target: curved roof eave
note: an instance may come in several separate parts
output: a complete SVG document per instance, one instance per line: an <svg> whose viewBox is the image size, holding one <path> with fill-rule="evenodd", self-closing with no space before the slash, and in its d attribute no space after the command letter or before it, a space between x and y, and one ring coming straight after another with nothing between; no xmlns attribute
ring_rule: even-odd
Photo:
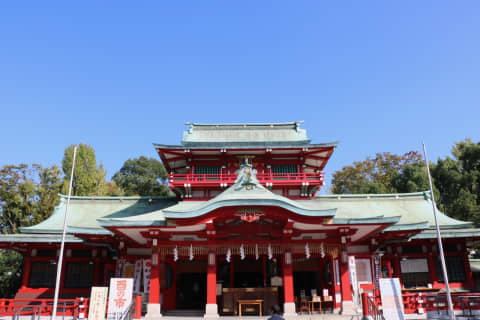
<svg viewBox="0 0 480 320"><path fill-rule="evenodd" d="M144 227L165 226L166 222L163 220L141 221L134 221L118 219L112 219L104 220L98 219L99 224L103 227L126 227L131 226Z"/></svg>
<svg viewBox="0 0 480 320"><path fill-rule="evenodd" d="M277 206L300 215L312 217L330 217L335 215L337 209L317 210L310 210L294 206L288 203L279 200L265 199L248 199L248 203L245 203L245 200L222 200L210 203L205 206L189 211L179 212L163 210L166 218L173 218L177 219L182 218L192 218L201 216L222 207L241 206L249 206L253 205L258 206Z"/></svg>
<svg viewBox="0 0 480 320"><path fill-rule="evenodd" d="M336 147L338 144L338 142L323 143L315 143L313 144L308 141L301 141L301 143L297 143L287 142L277 141L279 142L229 142L228 145L232 147L226 149L248 149L254 147L263 148L267 147L290 148L294 148L309 147L313 148ZM227 143L219 142L206 142L202 143L197 143L190 145L169 145L153 143L154 148L177 149L193 149L191 150L200 149L215 149L224 148Z"/></svg>
<svg viewBox="0 0 480 320"><path fill-rule="evenodd" d="M428 221L423 221L423 222L408 224L397 224L390 226L383 230L383 232L395 231L414 230L424 229L428 228Z"/></svg>
<svg viewBox="0 0 480 320"><path fill-rule="evenodd" d="M364 218L351 218L345 219L339 218L341 219L334 218L332 224L386 224L392 224L396 223L400 220L400 216L391 217L377 216L378 217Z"/></svg>

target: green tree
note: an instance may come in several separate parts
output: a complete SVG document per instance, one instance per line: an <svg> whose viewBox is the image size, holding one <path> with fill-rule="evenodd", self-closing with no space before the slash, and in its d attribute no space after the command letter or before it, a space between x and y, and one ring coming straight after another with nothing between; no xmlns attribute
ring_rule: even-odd
<svg viewBox="0 0 480 320"><path fill-rule="evenodd" d="M0 173L0 201L1 205L0 210L0 227L3 233L17 233L20 226L30 225L36 213L35 198L36 196L35 183L32 176L32 168L25 164L21 164L17 166L13 165L8 165L1 168Z"/></svg>
<svg viewBox="0 0 480 320"><path fill-rule="evenodd" d="M0 228L2 233L17 233L20 227L29 225L40 222L51 214L58 201L58 195L61 185L61 181L60 170L56 166L44 168L35 164L31 166L24 164L16 165L11 165L5 166L0 169ZM12 297L18 289L21 279L22 255L12 250L0 250L0 297Z"/></svg>
<svg viewBox="0 0 480 320"><path fill-rule="evenodd" d="M480 225L480 143L474 143L470 138L455 144L452 149L453 158L447 156L445 159L439 159L437 164L432 170L432 175L435 179L435 185L440 193L437 202L441 209L450 216L460 219L474 222L477 226Z"/></svg>
<svg viewBox="0 0 480 320"><path fill-rule="evenodd" d="M5 298L13 298L19 287L21 283L22 265L23 267L23 259L21 254L15 251L11 250L6 250L0 249L0 297Z"/></svg>
<svg viewBox="0 0 480 320"><path fill-rule="evenodd" d="M126 195L155 196L159 195L160 196L168 195L170 192L166 183L167 173L162 163L154 158L148 158L142 155L141 157L125 161L122 167L112 178L124 191Z"/></svg>
<svg viewBox="0 0 480 320"><path fill-rule="evenodd" d="M105 196L121 196L125 195L125 192L113 181L109 182L108 181L105 185Z"/></svg>
<svg viewBox="0 0 480 320"><path fill-rule="evenodd" d="M336 194L382 193L392 193L397 192L397 186L393 182L400 184L401 180L398 176L406 166L411 165L418 164L422 158L420 154L414 151L401 155L397 155L389 153L377 153L374 158L370 157L363 161L356 161L350 166L346 166L333 174L332 185L332 192ZM409 168L404 174L411 174Z"/></svg>
<svg viewBox="0 0 480 320"><path fill-rule="evenodd" d="M62 185L61 170L56 165L44 168L38 165L35 165L38 171L38 182L36 185L36 193L37 197L36 206L36 210L32 213L33 217L33 223L38 223L42 221L50 215L59 201L59 197L58 195L61 191Z"/></svg>
<svg viewBox="0 0 480 320"><path fill-rule="evenodd" d="M104 195L105 191L105 180L106 172L102 165L97 166L96 158L94 149L90 146L85 144L79 144L77 149L76 162L72 187L72 196L85 196ZM62 193L68 194L73 158L74 144L66 148L62 164L62 168L64 175L62 190Z"/></svg>

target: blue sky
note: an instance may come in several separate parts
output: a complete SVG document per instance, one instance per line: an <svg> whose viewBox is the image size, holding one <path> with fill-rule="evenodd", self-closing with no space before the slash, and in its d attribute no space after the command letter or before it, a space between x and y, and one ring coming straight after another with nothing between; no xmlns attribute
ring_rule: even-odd
<svg viewBox="0 0 480 320"><path fill-rule="evenodd" d="M431 159L447 156L454 142L469 137L479 141L480 95L480 1L240 1L143 1L22 2L11 1L0 4L0 165L22 163L60 164L66 145L82 142L92 145L111 177L126 159L143 155L157 157L151 142L177 144L181 139L185 122L278 122L305 120L304 127L314 142L340 141L339 146L325 170L328 174L376 152L404 153L411 150L420 150L422 140L426 141Z"/></svg>

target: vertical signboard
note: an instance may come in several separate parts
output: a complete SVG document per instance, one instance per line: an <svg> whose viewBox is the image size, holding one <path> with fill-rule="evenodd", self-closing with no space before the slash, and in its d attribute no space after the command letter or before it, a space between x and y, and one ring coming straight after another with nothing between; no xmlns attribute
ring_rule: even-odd
<svg viewBox="0 0 480 320"><path fill-rule="evenodd" d="M355 257L353 256L349 256L348 259L348 264L349 270L350 280L352 287L352 298L353 302L357 305L359 305L359 289L357 277L356 266Z"/></svg>
<svg viewBox="0 0 480 320"><path fill-rule="evenodd" d="M127 310L130 305L132 301L133 289L133 278L111 278L110 285L110 293L108 302L109 310L109 314L123 313Z"/></svg>
<svg viewBox="0 0 480 320"><path fill-rule="evenodd" d="M90 301L89 306L88 319L93 320L105 320L106 303L108 294L108 287L92 287L91 290Z"/></svg>
<svg viewBox="0 0 480 320"><path fill-rule="evenodd" d="M150 283L151 262L151 260L149 259L144 259L143 262L143 273L144 289L144 293L149 293Z"/></svg>
<svg viewBox="0 0 480 320"><path fill-rule="evenodd" d="M400 283L398 278L380 278L379 280L382 305L383 315L386 320L404 320L404 313L402 296Z"/></svg>
<svg viewBox="0 0 480 320"><path fill-rule="evenodd" d="M136 293L140 293L141 285L141 277L143 265L143 260L139 259L140 260L137 260L135 264L134 279L134 287L133 291Z"/></svg>
<svg viewBox="0 0 480 320"><path fill-rule="evenodd" d="M379 290L379 281L381 273L381 263L380 256L376 255L374 255L373 258L374 264L375 282L375 289Z"/></svg>

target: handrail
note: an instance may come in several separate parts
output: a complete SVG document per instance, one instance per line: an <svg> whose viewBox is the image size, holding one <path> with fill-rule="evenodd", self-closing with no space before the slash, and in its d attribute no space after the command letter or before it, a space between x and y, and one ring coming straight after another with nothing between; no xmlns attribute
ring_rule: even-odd
<svg viewBox="0 0 480 320"><path fill-rule="evenodd" d="M366 320L385 320L385 319L382 312L380 311L372 298L368 296L369 295L366 292L362 293L362 305L363 319Z"/></svg>
<svg viewBox="0 0 480 320"><path fill-rule="evenodd" d="M236 179L238 175L230 173L221 173L217 174L169 174L169 181L172 182L176 182L176 181L184 183L193 182L216 181L225 181L233 183ZM256 178L261 182L273 181L280 180L297 181L314 180L322 181L324 177L324 172L312 173L308 173L304 172L302 173L257 173Z"/></svg>
<svg viewBox="0 0 480 320"><path fill-rule="evenodd" d="M113 319L116 320L132 320L136 305L135 300L133 298L126 310L122 312L117 312L113 313ZM107 318L109 318L108 315L107 313Z"/></svg>
<svg viewBox="0 0 480 320"><path fill-rule="evenodd" d="M2 299L0 301L0 316L11 316L14 320L20 316L26 314L28 315L32 312L39 316L52 315L52 307L53 299ZM83 298L79 298L75 299L59 299L59 308L56 313L64 318L67 316L73 316L75 319L78 315L80 306L79 307L78 301ZM83 302L88 304L88 298L84 298Z"/></svg>

